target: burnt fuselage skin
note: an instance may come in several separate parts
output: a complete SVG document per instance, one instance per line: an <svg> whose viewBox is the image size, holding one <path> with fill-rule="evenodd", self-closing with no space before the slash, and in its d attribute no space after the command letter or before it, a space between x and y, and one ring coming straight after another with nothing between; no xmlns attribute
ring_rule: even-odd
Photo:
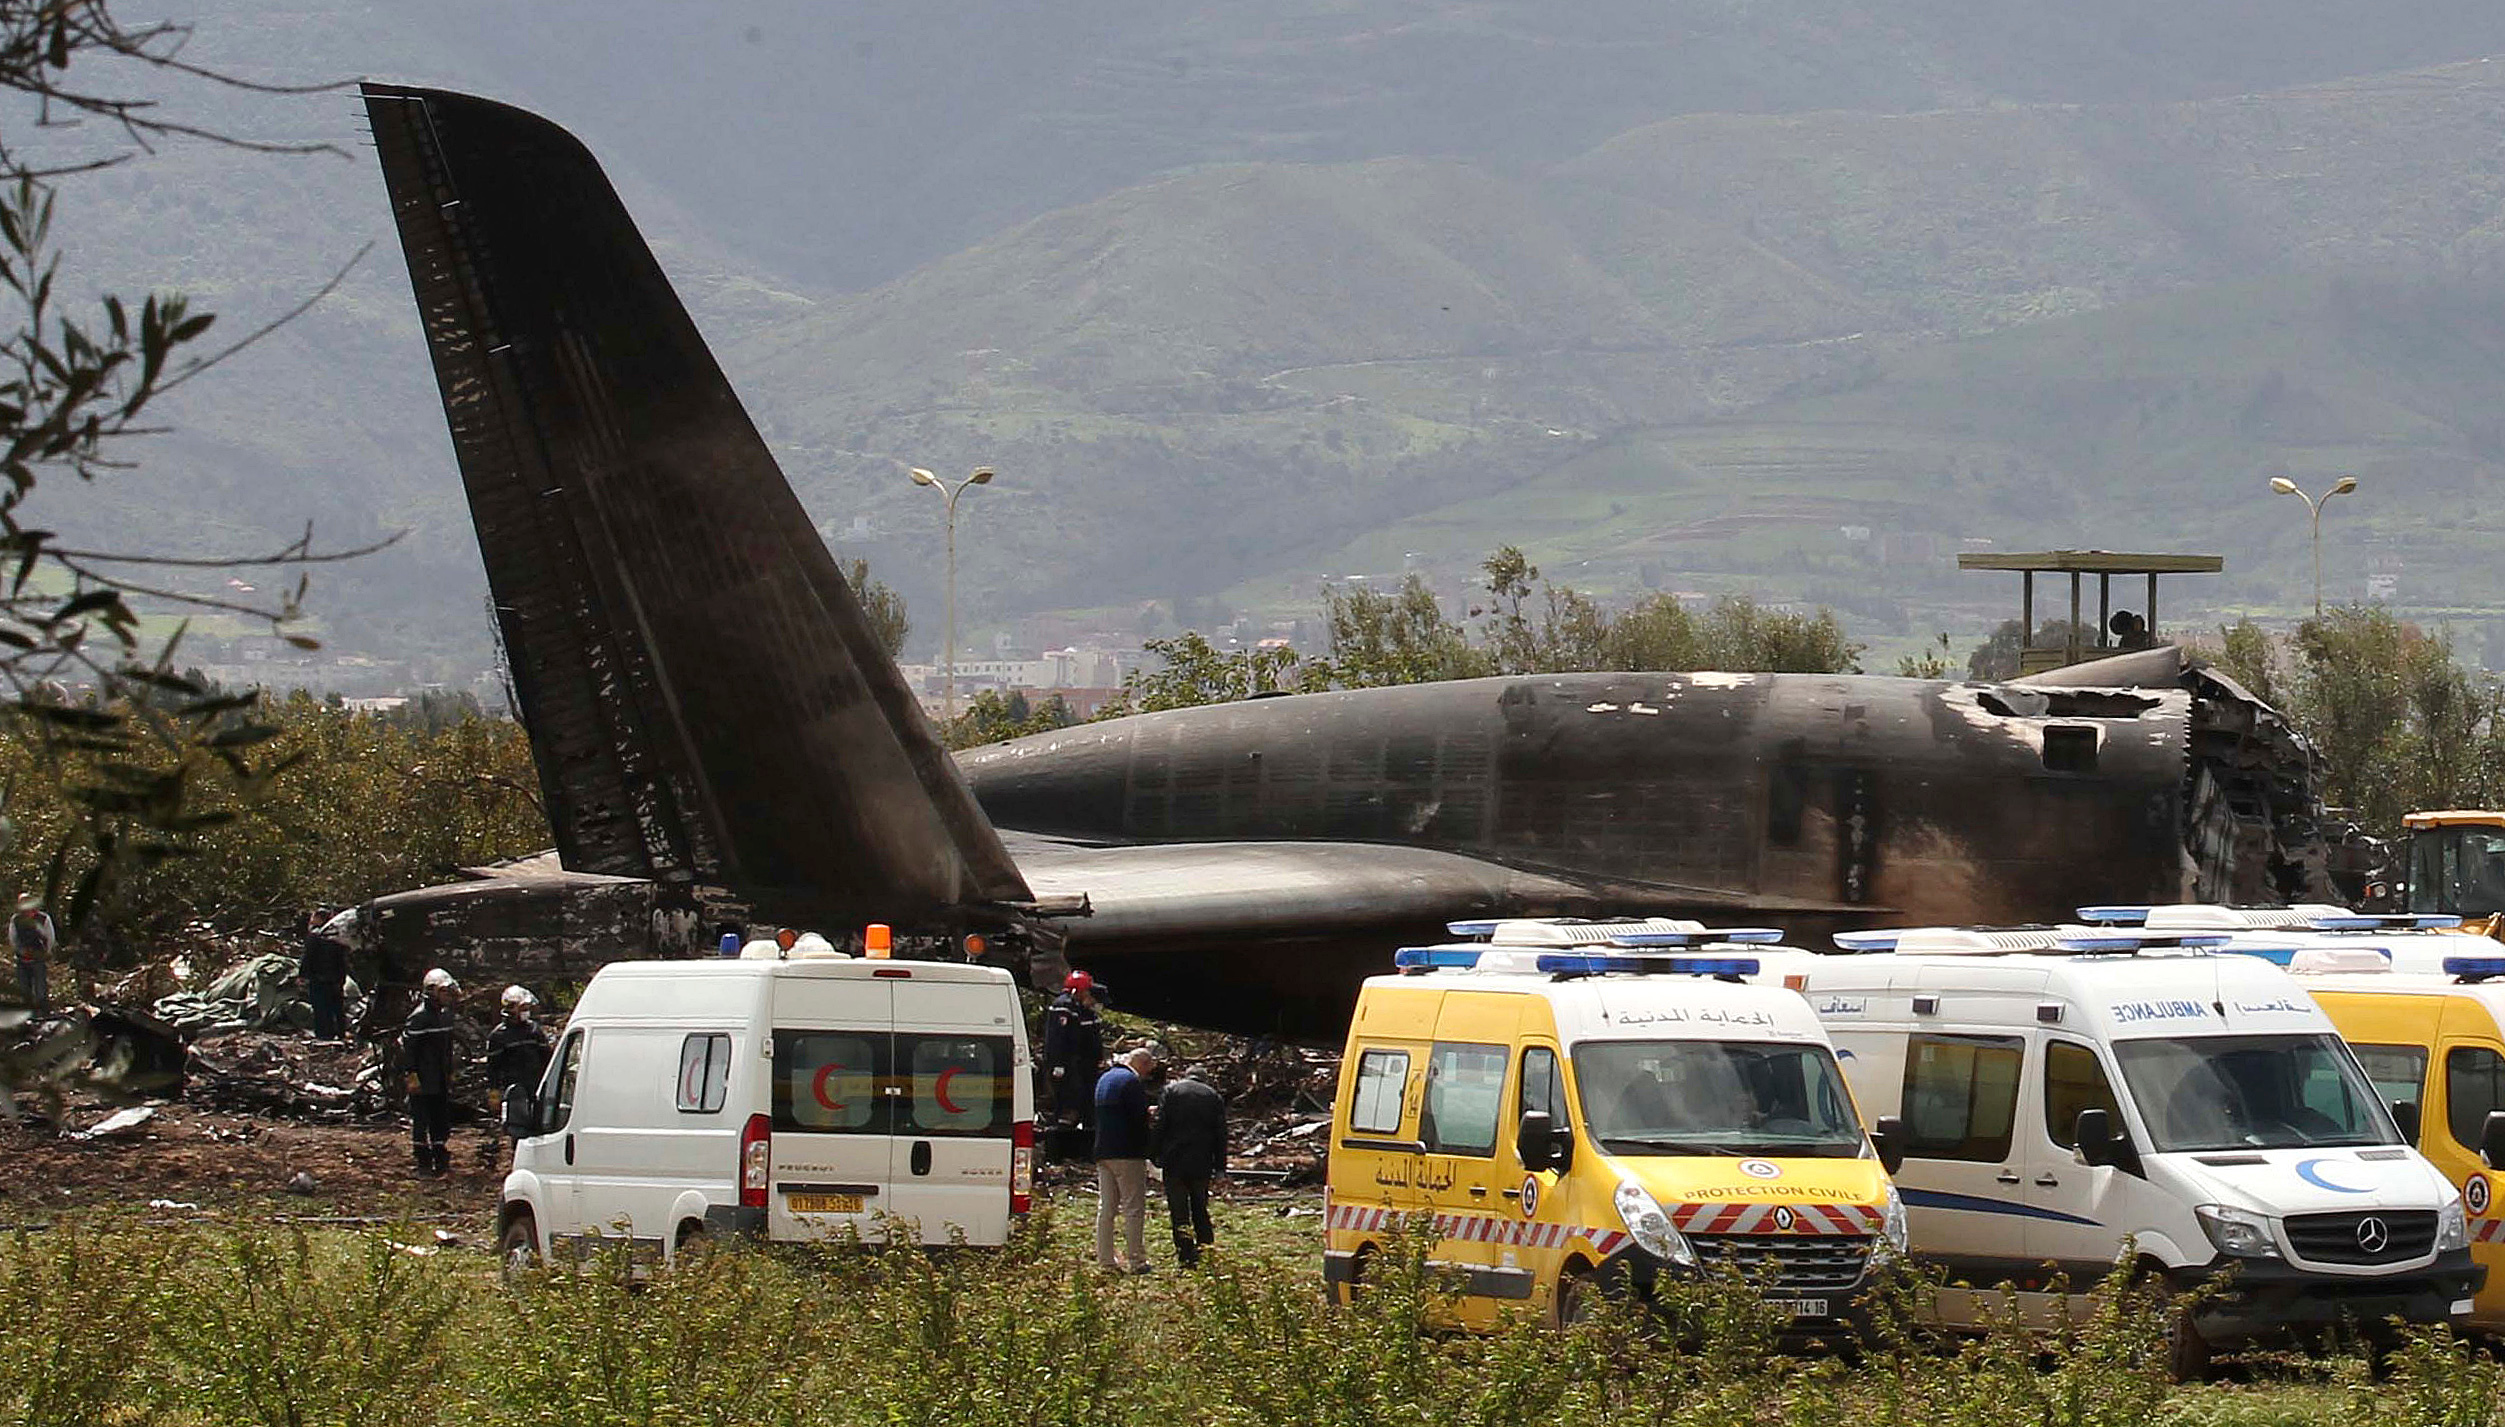
<svg viewBox="0 0 2505 1427"><path fill-rule="evenodd" d="M1995 686L1861 676L1631 673L1498 678L1273 698L1135 716L966 751L958 761L985 813L1000 827L1103 846L1268 841L1429 848L1536 875L1552 889L1532 906L1455 907L1452 913L1661 912L1779 924L1807 944L1850 925L2066 920L2085 901L2176 899L2185 887L2182 817L2191 695L2173 690L2053 694ZM1365 946L1270 952L1280 992L1331 1000L1383 968L1390 946L1377 933ZM1198 1002L1187 948L1131 946L1069 921L1071 958L1094 966L1161 951L1165 964L1132 968L1156 984L1159 1003ZM1246 970L1238 965L1219 977L1240 990ZM1351 926L1368 922L1364 906L1349 906Z"/></svg>

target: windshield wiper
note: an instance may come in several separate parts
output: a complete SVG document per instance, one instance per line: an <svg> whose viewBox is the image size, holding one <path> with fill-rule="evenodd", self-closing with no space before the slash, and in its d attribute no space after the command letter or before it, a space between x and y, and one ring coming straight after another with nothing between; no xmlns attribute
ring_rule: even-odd
<svg viewBox="0 0 2505 1427"><path fill-rule="evenodd" d="M1751 1153L1748 1149L1717 1142L1635 1136L1602 1136L1602 1142L1605 1147L1625 1146L1641 1150L1650 1150L1687 1155L1741 1155Z"/></svg>

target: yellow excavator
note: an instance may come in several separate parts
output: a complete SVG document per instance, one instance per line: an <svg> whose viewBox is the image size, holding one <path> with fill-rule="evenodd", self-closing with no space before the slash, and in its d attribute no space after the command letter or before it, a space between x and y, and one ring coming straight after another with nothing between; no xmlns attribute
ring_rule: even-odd
<svg viewBox="0 0 2505 1427"><path fill-rule="evenodd" d="M2404 866L2408 912L2458 915L2463 919L2459 931L2505 941L2505 810L2444 810L2412 812L2402 818L2409 839Z"/></svg>

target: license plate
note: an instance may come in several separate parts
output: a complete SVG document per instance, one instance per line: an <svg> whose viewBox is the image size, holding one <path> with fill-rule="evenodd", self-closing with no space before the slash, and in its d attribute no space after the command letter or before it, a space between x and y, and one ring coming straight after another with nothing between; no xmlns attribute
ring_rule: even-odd
<svg viewBox="0 0 2505 1427"><path fill-rule="evenodd" d="M857 1194L798 1193L786 1196L786 1208L793 1213L831 1213L854 1214L864 1211L864 1197Z"/></svg>
<svg viewBox="0 0 2505 1427"><path fill-rule="evenodd" d="M1829 1300L1825 1298L1768 1299L1768 1307L1775 1311L1796 1318L1829 1316Z"/></svg>

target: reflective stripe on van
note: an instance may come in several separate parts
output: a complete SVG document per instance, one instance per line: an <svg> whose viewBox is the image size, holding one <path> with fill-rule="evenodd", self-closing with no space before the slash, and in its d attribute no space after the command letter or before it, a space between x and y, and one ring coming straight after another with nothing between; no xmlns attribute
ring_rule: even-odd
<svg viewBox="0 0 2505 1427"><path fill-rule="evenodd" d="M1473 1215L1408 1215L1386 1208L1368 1208L1333 1205L1328 1211L1327 1228L1359 1232L1388 1231L1407 1219L1429 1227L1438 1239L1545 1249L1560 1248L1581 1237L1605 1257L1632 1241L1627 1232L1561 1224L1543 1224Z"/></svg>
<svg viewBox="0 0 2505 1427"><path fill-rule="evenodd" d="M1862 1205L1682 1203L1669 1212L1675 1227L1685 1234L1720 1234L1865 1235L1877 1233L1883 1220L1880 1208Z"/></svg>

